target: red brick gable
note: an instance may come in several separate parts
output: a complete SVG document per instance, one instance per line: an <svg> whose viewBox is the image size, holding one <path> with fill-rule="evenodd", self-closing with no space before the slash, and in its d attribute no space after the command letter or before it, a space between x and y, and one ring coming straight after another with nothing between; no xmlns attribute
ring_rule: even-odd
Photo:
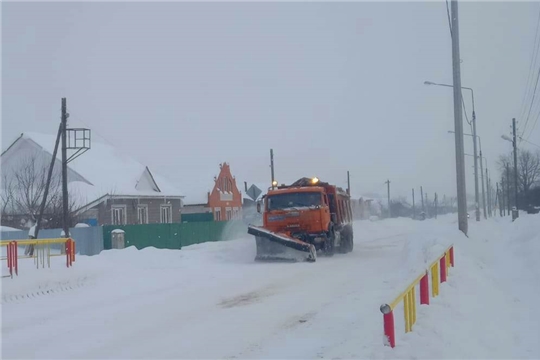
<svg viewBox="0 0 540 360"><path fill-rule="evenodd" d="M229 164L225 163L220 164L220 173L215 179L215 183L209 197L209 207L213 210L215 221L223 221L241 218L242 202L242 193L237 189L236 181L231 172Z"/></svg>

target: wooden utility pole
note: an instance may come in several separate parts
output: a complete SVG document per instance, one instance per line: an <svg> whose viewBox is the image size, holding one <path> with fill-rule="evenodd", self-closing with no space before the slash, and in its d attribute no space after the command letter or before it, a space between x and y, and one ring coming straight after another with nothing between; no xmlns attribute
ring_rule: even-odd
<svg viewBox="0 0 540 360"><path fill-rule="evenodd" d="M412 195L413 211L413 219L417 218L416 217L415 202L415 197L414 188L412 188Z"/></svg>
<svg viewBox="0 0 540 360"><path fill-rule="evenodd" d="M507 210L509 216L511 213L510 191L510 175L509 164L507 161L506 165L506 169L507 177L506 175L507 191Z"/></svg>
<svg viewBox="0 0 540 360"><path fill-rule="evenodd" d="M65 237L68 238L70 237L69 230L69 213L68 190L67 167L67 120L68 116L66 106L66 98L62 98L62 111L61 115L62 127L62 187L63 213L63 228Z"/></svg>
<svg viewBox="0 0 540 360"><path fill-rule="evenodd" d="M350 174L348 170L347 173L347 192L349 196L351 195L350 186Z"/></svg>
<svg viewBox="0 0 540 360"><path fill-rule="evenodd" d="M391 215L390 198L390 181L389 179L385 182L387 185L388 201L388 214L389 218L393 215Z"/></svg>
<svg viewBox="0 0 540 360"><path fill-rule="evenodd" d="M274 160L273 153L273 149L270 149L270 158L271 176L271 181L272 189L276 188L275 187L274 166Z"/></svg>
<svg viewBox="0 0 540 360"><path fill-rule="evenodd" d="M421 194L422 208L422 212L426 213L425 212L424 196L423 193L423 188L421 185L420 191L421 189Z"/></svg>
<svg viewBox="0 0 540 360"><path fill-rule="evenodd" d="M435 198L434 202L435 208L435 218L437 218L438 208L438 197L436 192L435 194Z"/></svg>

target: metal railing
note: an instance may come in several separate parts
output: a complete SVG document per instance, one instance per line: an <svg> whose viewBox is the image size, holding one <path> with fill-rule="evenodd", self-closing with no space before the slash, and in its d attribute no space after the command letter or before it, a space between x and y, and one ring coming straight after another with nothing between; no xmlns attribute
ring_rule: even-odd
<svg viewBox="0 0 540 360"><path fill-rule="evenodd" d="M439 295L439 285L446 281L448 273L450 267L454 267L454 245L451 245L421 274L412 282L391 302L380 306L380 310L383 314L385 342L385 345L395 347L395 334L394 319L393 310L403 301L404 316L405 322L405 333L411 332L416 321L417 312L416 309L416 286L420 284L420 305L429 305L430 300L429 291L429 274L431 274L431 294L433 298Z"/></svg>
<svg viewBox="0 0 540 360"><path fill-rule="evenodd" d="M66 256L66 266L70 268L75 260L75 241L70 238L56 238L54 239L41 239L19 240L12 240L0 241L0 246L7 246L7 256L0 259L1 260L7 260L7 266L9 270L9 275L6 276L13 278L13 274L18 275L18 259L32 258L37 268L41 265L43 269L46 263L50 269L51 261L51 257L58 256ZM63 244L65 252L64 254L51 254L51 244ZM33 247L33 251L31 255L18 255L18 246L29 246Z"/></svg>

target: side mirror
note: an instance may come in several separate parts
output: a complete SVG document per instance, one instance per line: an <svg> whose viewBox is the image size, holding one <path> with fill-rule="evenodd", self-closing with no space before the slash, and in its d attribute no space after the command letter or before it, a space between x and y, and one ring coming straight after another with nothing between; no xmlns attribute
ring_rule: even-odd
<svg viewBox="0 0 540 360"><path fill-rule="evenodd" d="M261 213L261 206L260 202L257 202L256 208L257 206L257 212L260 213Z"/></svg>

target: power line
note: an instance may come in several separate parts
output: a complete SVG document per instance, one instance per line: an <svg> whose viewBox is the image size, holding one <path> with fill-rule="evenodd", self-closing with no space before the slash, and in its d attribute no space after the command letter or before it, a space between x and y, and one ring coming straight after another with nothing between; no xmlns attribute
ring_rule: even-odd
<svg viewBox="0 0 540 360"><path fill-rule="evenodd" d="M536 64L537 57L539 48L538 43L538 37L540 25L540 9L539 14L537 20L537 24L535 34L535 39L533 45L533 51L531 56L531 60L527 78L525 90L520 113L521 118L523 118L524 113L526 110L526 105L528 96L530 92L531 85L531 76L533 73L534 64ZM523 129L522 136L524 135L529 119L530 112L534 101L534 92L532 101L531 99L531 104L529 108L529 114L526 121L525 125ZM535 87L535 93L536 91L536 87L538 83L538 76L537 81ZM539 75L540 73L540 67L539 69Z"/></svg>
<svg viewBox="0 0 540 360"><path fill-rule="evenodd" d="M451 37L452 37L452 29L451 20L450 11L449 7L448 0L446 0L446 7L448 19L449 28Z"/></svg>
<svg viewBox="0 0 540 360"><path fill-rule="evenodd" d="M538 145L527 140L522 138L521 136L518 136L519 139L528 143L539 148L540 148L540 145Z"/></svg>
<svg viewBox="0 0 540 360"><path fill-rule="evenodd" d="M523 136L526 130L527 125L529 121L531 112L534 102L540 76L540 67L539 67L536 81L529 109L526 119L526 121L522 132L522 136ZM534 130L534 125L533 128Z"/></svg>

